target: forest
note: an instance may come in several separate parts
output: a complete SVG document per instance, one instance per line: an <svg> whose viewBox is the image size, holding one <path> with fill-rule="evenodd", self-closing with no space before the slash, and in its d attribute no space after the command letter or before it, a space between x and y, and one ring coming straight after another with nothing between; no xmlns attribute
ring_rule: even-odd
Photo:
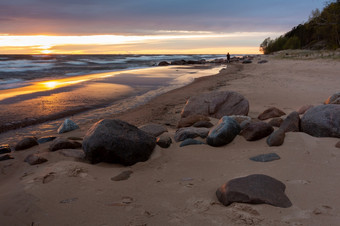
<svg viewBox="0 0 340 226"><path fill-rule="evenodd" d="M262 42L260 46L260 50L265 54L269 54L277 51L289 49L336 49L340 47L340 0L335 1L330 1L325 3L325 6L322 11L318 9L313 10L307 22L299 25L295 27L290 31L283 35L275 39L267 38Z"/></svg>

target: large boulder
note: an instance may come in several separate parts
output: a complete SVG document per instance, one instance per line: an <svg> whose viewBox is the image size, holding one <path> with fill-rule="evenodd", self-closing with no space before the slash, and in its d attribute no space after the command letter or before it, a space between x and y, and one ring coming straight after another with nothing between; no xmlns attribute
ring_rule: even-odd
<svg viewBox="0 0 340 226"><path fill-rule="evenodd" d="M210 131L207 138L207 143L208 145L216 147L225 145L229 143L240 133L241 129L238 123L233 119L227 116L223 116L219 121L216 127L215 127L211 130Z"/></svg>
<svg viewBox="0 0 340 226"><path fill-rule="evenodd" d="M263 138L268 136L269 135L274 131L273 127L268 124L269 123L261 122L253 122L251 123L243 129L241 135L248 141L255 141Z"/></svg>
<svg viewBox="0 0 340 226"><path fill-rule="evenodd" d="M119 163L125 165L132 165L138 162L142 162L148 160L154 149L156 144L155 137L151 136L145 132L126 122L114 119L105 119L98 122L91 127L86 134L83 141L83 149L85 153L85 158L92 163L104 162L113 163Z"/></svg>
<svg viewBox="0 0 340 226"><path fill-rule="evenodd" d="M15 145L15 149L16 151L23 150L30 148L34 146L39 145L36 138L34 137L27 137L25 138L20 141Z"/></svg>
<svg viewBox="0 0 340 226"><path fill-rule="evenodd" d="M295 111L291 113L290 113L284 120L280 126L280 129L284 130L286 132L299 132L300 130L300 120L299 113Z"/></svg>
<svg viewBox="0 0 340 226"><path fill-rule="evenodd" d="M233 179L228 182L224 184L216 191L216 195L218 199L223 205L227 206L234 202L246 203L257 204L268 204L273 206L286 208L292 206L292 204L288 197L285 194L285 185L281 182L269 176L260 174L255 174L244 177L238 178Z"/></svg>
<svg viewBox="0 0 340 226"><path fill-rule="evenodd" d="M301 119L301 130L306 133L316 137L335 137L340 138L340 105L334 104L329 104L325 105L320 105L312 108L307 111Z"/></svg>
<svg viewBox="0 0 340 226"><path fill-rule="evenodd" d="M216 118L220 118L224 116L237 115L247 115L249 111L249 104L248 100L244 98L241 94L235 92L229 91L219 91L217 92L212 92L200 94L196 96L190 97L183 109L181 114L182 118L188 117L189 115L193 115L197 114L204 115Z"/></svg>
<svg viewBox="0 0 340 226"><path fill-rule="evenodd" d="M181 128L176 131L174 138L176 142L183 141L186 139L191 138L201 137L202 138L206 138L208 134L210 129L209 128L189 127L184 127L186 128Z"/></svg>
<svg viewBox="0 0 340 226"><path fill-rule="evenodd" d="M258 119L263 120L267 120L265 119L280 117L286 114L281 110L275 107L271 107L267 109L258 116Z"/></svg>

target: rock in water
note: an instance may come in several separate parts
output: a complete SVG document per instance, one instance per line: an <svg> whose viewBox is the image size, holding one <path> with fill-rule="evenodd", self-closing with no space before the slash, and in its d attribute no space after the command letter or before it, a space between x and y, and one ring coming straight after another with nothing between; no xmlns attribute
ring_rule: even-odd
<svg viewBox="0 0 340 226"><path fill-rule="evenodd" d="M268 204L273 206L286 208L292 206L291 202L284 192L286 186L281 182L269 176L260 174L255 174L244 177L233 179L223 185L216 191L216 195L218 199L223 205L227 206L234 202L246 203L257 204Z"/></svg>
<svg viewBox="0 0 340 226"><path fill-rule="evenodd" d="M259 118L257 119L264 120L271 118L280 117L286 114L281 110L275 107L272 107L267 109L257 117Z"/></svg>
<svg viewBox="0 0 340 226"><path fill-rule="evenodd" d="M285 137L285 131L281 129L277 129L279 130L274 131L267 139L266 141L269 147L270 146L279 146L283 144Z"/></svg>
<svg viewBox="0 0 340 226"><path fill-rule="evenodd" d="M65 120L61 126L59 127L57 131L59 134L67 132L72 131L79 128L79 127L76 123L69 119L65 119Z"/></svg>
<svg viewBox="0 0 340 226"><path fill-rule="evenodd" d="M209 128L205 128L189 127L184 127L186 128L181 128L176 131L174 138L176 142L182 141L189 138L195 138L197 137L206 138L209 132Z"/></svg>
<svg viewBox="0 0 340 226"><path fill-rule="evenodd" d="M306 133L313 136L318 137L335 137L340 138L340 105L334 104L328 104L326 105L320 105L312 108L307 111L301 119L301 130Z"/></svg>
<svg viewBox="0 0 340 226"><path fill-rule="evenodd" d="M34 146L38 145L37 139L34 137L27 137L17 143L15 147L15 149L16 151L23 150L30 148Z"/></svg>
<svg viewBox="0 0 340 226"><path fill-rule="evenodd" d="M9 145L7 144L2 144L4 145L0 145L0 154L10 153L11 151L11 149Z"/></svg>
<svg viewBox="0 0 340 226"><path fill-rule="evenodd" d="M207 138L207 142L210 146L214 146L216 147L225 145L229 143L240 133L241 129L238 123L233 119L227 116L223 116L219 121L216 127L211 130L210 131Z"/></svg>
<svg viewBox="0 0 340 226"><path fill-rule="evenodd" d="M251 123L243 129L241 135L248 141L255 141L263 138L268 136L269 135L274 131L273 127L268 124L269 123L261 122L253 122Z"/></svg>
<svg viewBox="0 0 340 226"><path fill-rule="evenodd" d="M85 158L92 163L104 162L113 163L119 163L125 165L132 165L138 162L148 160L156 145L155 138L134 126L120 120L105 119L98 122L91 127L85 136L83 142L83 149L85 153Z"/></svg>
<svg viewBox="0 0 340 226"><path fill-rule="evenodd" d="M235 115L247 115L249 111L249 104L248 100L244 98L241 94L235 92L227 91L220 91L216 92L204 93L196 96L190 97L183 109L181 115L182 118L186 118L190 115L201 114L199 115L204 115L216 118L220 118L224 116Z"/></svg>

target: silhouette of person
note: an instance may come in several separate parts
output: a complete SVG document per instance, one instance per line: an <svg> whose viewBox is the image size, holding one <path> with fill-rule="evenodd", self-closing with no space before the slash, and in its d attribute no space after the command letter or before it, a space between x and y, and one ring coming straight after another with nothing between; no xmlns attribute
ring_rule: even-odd
<svg viewBox="0 0 340 226"><path fill-rule="evenodd" d="M231 62L230 61L230 55L228 51L227 56L227 63Z"/></svg>

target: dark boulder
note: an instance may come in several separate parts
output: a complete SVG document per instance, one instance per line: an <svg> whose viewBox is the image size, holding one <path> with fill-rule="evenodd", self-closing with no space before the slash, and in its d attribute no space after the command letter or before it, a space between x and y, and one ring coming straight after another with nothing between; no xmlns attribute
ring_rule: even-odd
<svg viewBox="0 0 340 226"><path fill-rule="evenodd" d="M172 140L170 136L165 134L162 135L156 139L156 144L161 147L164 148L169 148L172 143Z"/></svg>
<svg viewBox="0 0 340 226"><path fill-rule="evenodd" d="M229 143L240 133L241 129L238 123L233 119L227 116L223 116L219 121L217 125L212 129L210 131L207 138L207 143L208 145L216 147L225 145Z"/></svg>
<svg viewBox="0 0 340 226"><path fill-rule="evenodd" d="M267 138L267 140L266 141L269 147L270 146L279 146L283 144L285 137L285 131L283 129L279 129L275 131Z"/></svg>
<svg viewBox="0 0 340 226"><path fill-rule="evenodd" d="M281 110L275 107L272 107L267 109L258 116L258 119L263 120L265 120L271 118L280 117L286 114Z"/></svg>
<svg viewBox="0 0 340 226"><path fill-rule="evenodd" d="M205 128L189 127L184 127L186 128L181 128L176 131L174 138L176 142L182 141L188 138L193 138L197 137L206 138L209 132L209 128Z"/></svg>
<svg viewBox="0 0 340 226"><path fill-rule="evenodd" d="M300 130L300 120L299 113L294 111L294 112L291 113L285 118L280 127L280 129L284 130L286 132L299 132Z"/></svg>
<svg viewBox="0 0 340 226"><path fill-rule="evenodd" d="M156 143L155 138L134 126L124 121L113 119L105 119L98 122L91 127L86 134L83 141L83 149L85 153L85 158L92 163L104 162L113 163L119 163L125 165L132 165L138 162L147 161L155 148Z"/></svg>
<svg viewBox="0 0 340 226"><path fill-rule="evenodd" d="M227 206L234 202L246 203L255 204L267 204L272 205L278 207L287 208L293 205L284 192L286 187L283 183L269 176L260 174L254 174L245 177L237 178L231 180L223 185L216 191L216 195L218 199L223 205Z"/></svg>
<svg viewBox="0 0 340 226"><path fill-rule="evenodd" d="M255 141L263 138L268 136L269 135L274 131L273 127L268 124L269 123L261 122L252 122L242 130L241 135L248 141Z"/></svg>
<svg viewBox="0 0 340 226"><path fill-rule="evenodd" d="M51 144L49 148L50 151L52 152L63 149L77 149L82 147L82 144L76 141L69 140L65 138L56 138Z"/></svg>
<svg viewBox="0 0 340 226"><path fill-rule="evenodd" d="M301 130L306 133L313 136L318 137L335 137L340 138L340 105L334 104L328 104L326 105L320 105L312 108L307 111L301 119Z"/></svg>
<svg viewBox="0 0 340 226"><path fill-rule="evenodd" d="M247 115L249 111L249 104L248 100L244 98L241 94L235 92L229 91L214 91L216 92L203 93L196 96L190 97L183 109L181 115L182 118L186 118L190 115L201 114L199 115L204 115L216 118L220 118L224 116L237 115Z"/></svg>
<svg viewBox="0 0 340 226"><path fill-rule="evenodd" d="M34 165L41 164L48 161L46 158L39 156L41 155L35 154L31 154L29 155L25 158L24 162L26 162L31 165Z"/></svg>
<svg viewBox="0 0 340 226"><path fill-rule="evenodd" d="M158 124L145 124L147 125L140 126L139 129L147 133L152 136L157 137L164 133L164 132L168 132L168 130L165 126Z"/></svg>
<svg viewBox="0 0 340 226"><path fill-rule="evenodd" d="M0 154L10 153L11 151L11 149L9 145L7 144L2 144L4 145L0 145Z"/></svg>
<svg viewBox="0 0 340 226"><path fill-rule="evenodd" d="M15 146L15 149L16 151L23 150L30 148L34 146L39 145L36 138L34 137L27 137L17 143Z"/></svg>
<svg viewBox="0 0 340 226"><path fill-rule="evenodd" d="M171 64L166 61L162 61L157 65L160 66L167 66Z"/></svg>

